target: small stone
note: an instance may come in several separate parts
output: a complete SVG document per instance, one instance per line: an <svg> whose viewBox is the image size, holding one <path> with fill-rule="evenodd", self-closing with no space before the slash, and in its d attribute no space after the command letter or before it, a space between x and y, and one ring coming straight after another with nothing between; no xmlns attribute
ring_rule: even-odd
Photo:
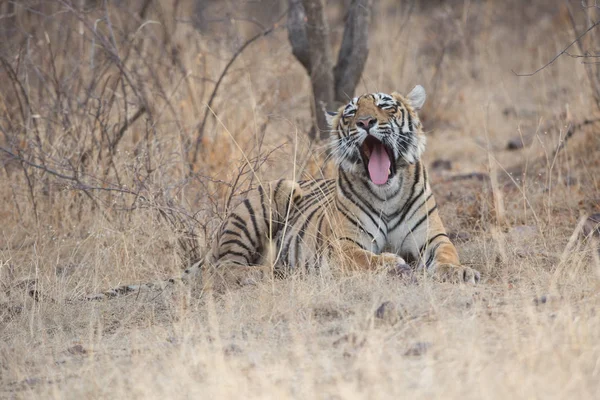
<svg viewBox="0 0 600 400"><path fill-rule="evenodd" d="M522 149L525 145L523 141L520 137L519 137L509 140L506 146L506 149L509 150L515 150Z"/></svg>
<svg viewBox="0 0 600 400"><path fill-rule="evenodd" d="M563 300L563 297L561 296L545 294L544 295L540 295L539 297L534 298L534 303L537 307L538 306L545 304L549 304L553 303L555 304Z"/></svg>
<svg viewBox="0 0 600 400"><path fill-rule="evenodd" d="M516 109L513 107L505 107L502 111L503 116L516 115Z"/></svg>
<svg viewBox="0 0 600 400"><path fill-rule="evenodd" d="M38 384L42 382L41 378L33 377L29 377L31 378L27 378L23 381L28 385L31 386Z"/></svg>
<svg viewBox="0 0 600 400"><path fill-rule="evenodd" d="M77 344L67 349L67 350L70 354L77 355L84 355L88 353L86 349L80 344Z"/></svg>
<svg viewBox="0 0 600 400"><path fill-rule="evenodd" d="M427 342L417 342L415 343L409 347L404 354L406 356L411 356L415 357L424 355L429 349L432 345L431 343Z"/></svg>
<svg viewBox="0 0 600 400"><path fill-rule="evenodd" d="M393 302L389 301L385 301L378 307L375 313L375 316L377 319L392 325L396 324L400 319L400 315L396 306Z"/></svg>
<svg viewBox="0 0 600 400"><path fill-rule="evenodd" d="M376 313L376 317L381 319L385 317L388 313L393 312L397 309L396 308L394 304L390 301L385 301L377 308Z"/></svg>

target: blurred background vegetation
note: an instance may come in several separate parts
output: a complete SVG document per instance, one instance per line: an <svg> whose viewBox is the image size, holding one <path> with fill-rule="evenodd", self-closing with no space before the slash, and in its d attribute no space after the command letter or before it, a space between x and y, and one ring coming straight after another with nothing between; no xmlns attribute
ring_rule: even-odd
<svg viewBox="0 0 600 400"><path fill-rule="evenodd" d="M500 176L511 181L507 188L526 194L524 173L531 173L540 155L544 162L534 174L547 174L551 166L561 181L581 187L598 184L586 168L577 169L569 152L552 152L583 125L593 124L598 108L598 67L594 60L598 31L594 29L596 9L574 1L383 0L379 1L237 1L146 0L126 1L59 0L55 1L3 1L0 6L0 82L0 162L3 178L1 215L7 230L2 239L7 247L41 235L80 240L88 235L90 226L107 223L117 231L129 228L135 218L151 220L170 233L165 247L173 248L179 261L162 263L171 267L197 259L233 198L262 179L331 177L330 165L325 164L326 140L315 140L314 121L321 108L315 89L324 88L315 70L311 71L288 30L294 6L321 4L331 65L325 72L333 73L344 53L345 31L352 16L368 16L364 49L346 57L344 71L362 61L367 64L355 74L355 83L339 95L333 85L323 104L331 109L353 95L371 91L408 91L417 83L425 86L429 99L422 115L430 141L425 161L433 167L433 180L439 180L441 204L448 198L448 214L463 216L450 224L453 229L472 227L487 231L490 221L539 222L538 210L518 199L494 189ZM571 225L580 211L594 211L598 200L593 191L581 190L575 204L563 207ZM444 187L454 181L473 186L478 195ZM534 76L516 76L542 68L572 42L567 52ZM554 176L533 182L531 187L550 187ZM299 15L303 30L315 28L304 13ZM594 139L587 139L589 152L595 148Z"/></svg>

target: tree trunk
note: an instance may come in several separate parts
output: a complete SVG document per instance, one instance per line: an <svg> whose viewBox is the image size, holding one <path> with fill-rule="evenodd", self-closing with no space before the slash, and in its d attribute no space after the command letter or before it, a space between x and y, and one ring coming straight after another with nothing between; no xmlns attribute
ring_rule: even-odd
<svg viewBox="0 0 600 400"><path fill-rule="evenodd" d="M306 69L311 78L313 97L312 105L313 126L309 132L309 137L314 140L319 140L327 136L323 133L329 129L325 116L325 109L333 110L353 97L354 91L363 71L368 54L368 37L372 0L352 0L346 19L344 33L337 63L334 69L332 60L327 21L325 15L323 0L289 0L289 11L287 24L289 40L292 46L293 54Z"/></svg>
<svg viewBox="0 0 600 400"><path fill-rule="evenodd" d="M353 97L355 89L362 74L368 55L369 50L368 41L368 33L370 22L372 0L352 0L351 6L346 18L344 33L337 63L334 70L335 80L335 101L341 103L345 103Z"/></svg>
<svg viewBox="0 0 600 400"><path fill-rule="evenodd" d="M334 93L333 66L329 41L328 23L325 17L323 0L303 0L303 4L306 15L307 22L306 27L307 41L309 48L309 56L311 69L310 73L314 101L312 105L313 115L313 120L316 129L311 130L312 135L311 139L319 140L323 137L322 132L328 129L327 122L323 110L333 104Z"/></svg>

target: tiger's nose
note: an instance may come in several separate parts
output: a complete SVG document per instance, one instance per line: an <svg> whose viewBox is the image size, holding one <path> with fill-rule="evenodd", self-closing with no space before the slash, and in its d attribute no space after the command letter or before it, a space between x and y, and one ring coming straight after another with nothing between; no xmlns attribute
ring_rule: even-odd
<svg viewBox="0 0 600 400"><path fill-rule="evenodd" d="M359 118L356 123L356 125L362 128L366 131L369 132L370 128L371 128L377 123L377 119L376 118L368 117L362 117L364 118Z"/></svg>

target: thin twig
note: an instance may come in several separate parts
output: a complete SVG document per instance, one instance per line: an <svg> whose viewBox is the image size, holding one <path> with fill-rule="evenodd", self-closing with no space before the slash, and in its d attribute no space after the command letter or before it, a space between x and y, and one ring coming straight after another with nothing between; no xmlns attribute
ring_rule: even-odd
<svg viewBox="0 0 600 400"><path fill-rule="evenodd" d="M219 88L223 80L229 69L241 53L251 44L260 38L268 35L272 32L279 26L278 22L287 14L287 9L276 21L270 28L254 36L247 41L234 53L232 57L226 65L218 79L207 104L206 110L202 121L198 130L198 135L196 140L192 164L196 163L201 141L204 135L204 131L207 120L211 112L213 103L216 97Z"/></svg>
<svg viewBox="0 0 600 400"><path fill-rule="evenodd" d="M581 62L584 64L585 70L590 86L592 89L594 98L596 102L597 106L600 105L600 88L593 69L589 64L591 63ZM576 37L580 35L575 18L571 5L567 1L567 8L570 22L573 32ZM577 40L577 47L580 54L588 53L584 49L581 40ZM582 7L585 9L586 8L582 3Z"/></svg>
<svg viewBox="0 0 600 400"><path fill-rule="evenodd" d="M110 145L110 152L114 152L118 144L122 138L126 130L138 119L147 111L146 107L143 104L134 115L128 120L127 120L119 130L113 141Z"/></svg>
<svg viewBox="0 0 600 400"><path fill-rule="evenodd" d="M532 76L551 65L561 56L568 53L568 49L578 42L588 33L592 30L597 26L600 25L600 20L592 25L584 32L580 35L566 47L548 62L544 65L533 72L529 73L517 73L513 70L510 70L517 76Z"/></svg>
<svg viewBox="0 0 600 400"><path fill-rule="evenodd" d="M3 147L0 147L0 151L4 152L12 158L21 162L29 166L43 171L62 179L73 181L78 181L77 176L71 176L65 175L41 165L31 162Z"/></svg>

